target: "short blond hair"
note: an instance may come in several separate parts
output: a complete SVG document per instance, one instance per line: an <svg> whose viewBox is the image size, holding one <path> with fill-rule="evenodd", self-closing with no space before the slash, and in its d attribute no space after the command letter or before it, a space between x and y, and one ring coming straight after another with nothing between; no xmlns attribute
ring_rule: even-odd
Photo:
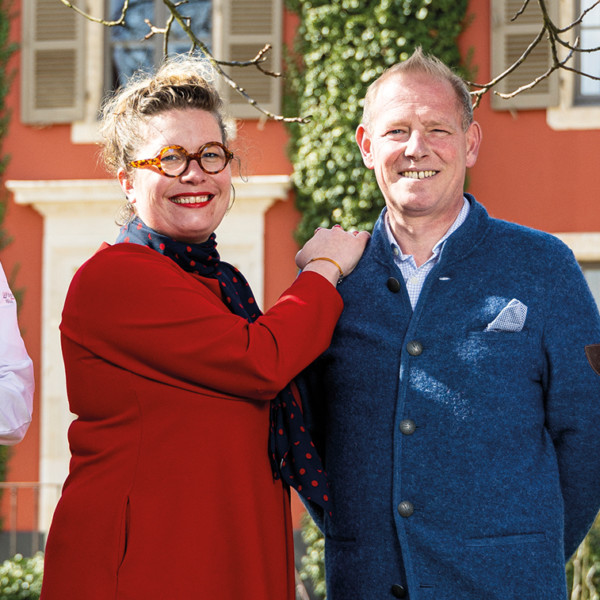
<svg viewBox="0 0 600 600"><path fill-rule="evenodd" d="M458 103L462 113L462 125L465 132L473 120L473 108L470 94L467 86L463 79L455 73L451 69L435 56L425 54L420 47L417 47L411 56L406 60L396 64L384 71L368 88L364 101L362 122L364 127L368 130L372 117L372 106L378 90L382 83L395 75L410 73L421 73L450 83L455 92Z"/></svg>

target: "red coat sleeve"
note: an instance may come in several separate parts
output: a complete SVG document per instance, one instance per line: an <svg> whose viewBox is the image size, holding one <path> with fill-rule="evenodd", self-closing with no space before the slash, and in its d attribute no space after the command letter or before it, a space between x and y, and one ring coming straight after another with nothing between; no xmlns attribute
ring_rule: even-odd
<svg viewBox="0 0 600 600"><path fill-rule="evenodd" d="M271 309L252 323L230 312L222 301L213 280L202 280L183 271L171 260L148 248L131 244L118 244L100 251L75 274L66 299L61 326L62 335L101 358L144 377L187 389L201 388L205 392L265 400L271 399L295 376L327 348L342 307L341 297L326 279L315 273L302 273Z"/></svg>

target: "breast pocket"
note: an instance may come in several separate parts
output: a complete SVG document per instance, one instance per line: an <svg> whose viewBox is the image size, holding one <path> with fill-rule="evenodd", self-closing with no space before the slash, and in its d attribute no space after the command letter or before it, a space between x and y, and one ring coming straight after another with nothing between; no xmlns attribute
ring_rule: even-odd
<svg viewBox="0 0 600 600"><path fill-rule="evenodd" d="M480 329L472 330L467 333L468 340L485 345L489 343L504 343L521 344L526 343L529 337L529 330L525 328L518 332L508 331L502 331L494 330L488 331Z"/></svg>
<svg viewBox="0 0 600 600"><path fill-rule="evenodd" d="M539 365L538 359L540 354L539 346L530 330L524 329L518 332L504 331L486 331L480 329L468 331L466 339L466 355L479 362L484 367L486 361L498 368L503 365L512 367L517 363L527 362L532 365L532 358Z"/></svg>
<svg viewBox="0 0 600 600"><path fill-rule="evenodd" d="M509 385L519 381L528 384L539 386L542 380L544 369L544 357L539 337L532 331L526 328L518 332L506 331L485 331L481 329L468 331L461 350L463 358L470 366L479 383L485 386L485 381L494 382L494 387L502 386L502 381Z"/></svg>

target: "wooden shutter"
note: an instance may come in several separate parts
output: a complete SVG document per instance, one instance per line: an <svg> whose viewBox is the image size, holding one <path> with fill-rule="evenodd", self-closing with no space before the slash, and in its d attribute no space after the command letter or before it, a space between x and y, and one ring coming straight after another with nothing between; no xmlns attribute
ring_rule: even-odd
<svg viewBox="0 0 600 600"><path fill-rule="evenodd" d="M491 73L493 78L503 72L518 59L542 29L542 14L537 1L530 0L526 10L514 21L510 21L523 6L525 0L491 0ZM503 99L494 94L491 95L492 108L499 110L544 108L557 105L559 100L558 91L558 75L555 71L550 77L543 80L530 90L521 93L511 99ZM497 92L510 93L545 73L551 64L550 46L545 37L522 64L495 88ZM547 5L551 19L557 25L558 7L558 0L548 0Z"/></svg>
<svg viewBox="0 0 600 600"><path fill-rule="evenodd" d="M22 54L21 85L21 118L24 123L60 123L69 122L83 118L84 110L83 68L84 62L83 28L85 20L58 0L23 0Z"/></svg>
<svg viewBox="0 0 600 600"><path fill-rule="evenodd" d="M267 42L273 47L268 56L268 60L263 66L268 70L277 72L281 71L282 41L282 0L213 0L213 49L215 58L230 61L250 61ZM265 109L277 114L281 111L281 79L264 75L254 67L233 67L225 69L240 86ZM221 89L230 113L237 118L260 118L261 114L244 100L239 94L224 85Z"/></svg>

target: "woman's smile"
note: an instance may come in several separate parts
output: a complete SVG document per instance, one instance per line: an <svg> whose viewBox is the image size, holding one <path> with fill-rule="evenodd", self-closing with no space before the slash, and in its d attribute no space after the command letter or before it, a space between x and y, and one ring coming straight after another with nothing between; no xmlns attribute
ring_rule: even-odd
<svg viewBox="0 0 600 600"><path fill-rule="evenodd" d="M201 194L189 195L188 194L175 196L170 198L170 201L175 204L188 208L199 208L207 206L210 201L214 198L214 194Z"/></svg>

